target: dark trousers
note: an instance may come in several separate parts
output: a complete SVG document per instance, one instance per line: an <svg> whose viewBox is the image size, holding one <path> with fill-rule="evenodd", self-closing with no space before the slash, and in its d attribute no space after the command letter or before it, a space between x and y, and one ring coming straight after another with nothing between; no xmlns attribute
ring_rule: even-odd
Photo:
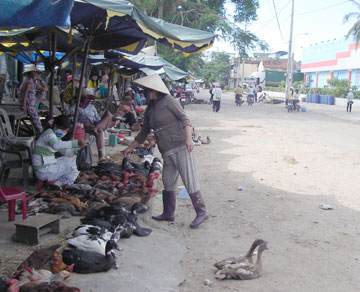
<svg viewBox="0 0 360 292"><path fill-rule="evenodd" d="M352 102L348 102L347 105L347 112L351 112L352 108Z"/></svg>
<svg viewBox="0 0 360 292"><path fill-rule="evenodd" d="M220 100L213 100L213 111L214 111L218 112L220 109Z"/></svg>
<svg viewBox="0 0 360 292"><path fill-rule="evenodd" d="M136 121L135 117L133 113L127 112L129 113L127 113L123 116L126 118L125 123L128 123L130 127L134 125L136 122Z"/></svg>

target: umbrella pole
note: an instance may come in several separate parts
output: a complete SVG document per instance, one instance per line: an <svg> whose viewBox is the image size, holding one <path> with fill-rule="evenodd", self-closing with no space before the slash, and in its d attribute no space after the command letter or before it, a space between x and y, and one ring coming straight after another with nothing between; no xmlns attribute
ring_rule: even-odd
<svg viewBox="0 0 360 292"><path fill-rule="evenodd" d="M82 93L82 85L88 58L89 50L90 48L91 36L88 36L87 41L85 53L85 55L82 66L80 78L80 83L76 106L75 110L75 114L74 123L72 131L72 138L74 138L75 129L78 117L79 107L81 97Z"/></svg>
<svg viewBox="0 0 360 292"><path fill-rule="evenodd" d="M54 85L54 72L56 57L56 56L57 37L52 32L51 34L51 43L52 43L51 47L52 51L51 50L52 55L50 61L50 83L49 102L49 118L50 120L53 119L53 105Z"/></svg>
<svg viewBox="0 0 360 292"><path fill-rule="evenodd" d="M76 52L73 56L73 60L72 73L72 81L71 79L72 85L72 97L76 96L75 95L76 89L74 85L74 84L76 69L77 54Z"/></svg>

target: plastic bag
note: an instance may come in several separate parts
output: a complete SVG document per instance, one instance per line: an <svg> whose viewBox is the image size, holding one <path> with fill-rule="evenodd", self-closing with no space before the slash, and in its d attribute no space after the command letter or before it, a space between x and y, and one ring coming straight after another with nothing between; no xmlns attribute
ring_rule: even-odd
<svg viewBox="0 0 360 292"><path fill-rule="evenodd" d="M77 162L76 160L78 170L83 171L88 170L91 168L92 164L92 153L90 145L89 144L85 147L80 149L77 156Z"/></svg>

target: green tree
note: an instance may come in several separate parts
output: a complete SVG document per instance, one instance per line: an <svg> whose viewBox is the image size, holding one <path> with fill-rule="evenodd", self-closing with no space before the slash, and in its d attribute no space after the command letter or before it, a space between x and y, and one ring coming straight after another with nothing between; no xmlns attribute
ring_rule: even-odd
<svg viewBox="0 0 360 292"><path fill-rule="evenodd" d="M230 69L229 61L229 57L227 54L223 53L218 53L215 58L211 62L205 63L201 71L201 75L203 76L207 83L210 83L215 81L220 82L224 84L228 84L229 75Z"/></svg>
<svg viewBox="0 0 360 292"><path fill-rule="evenodd" d="M352 27L350 29L347 35L347 38L351 36L353 36L356 40L356 46L358 47L360 40L360 12L358 11L356 12L351 12L345 15L343 21L346 22L347 22L351 19L355 18L356 20ZM360 10L360 3L354 0L348 0L350 1L353 3L354 3L358 10Z"/></svg>

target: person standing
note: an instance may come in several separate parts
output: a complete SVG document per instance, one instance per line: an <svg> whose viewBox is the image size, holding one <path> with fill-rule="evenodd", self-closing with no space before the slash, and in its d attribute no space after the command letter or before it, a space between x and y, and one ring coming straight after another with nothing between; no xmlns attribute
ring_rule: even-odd
<svg viewBox="0 0 360 292"><path fill-rule="evenodd" d="M209 92L210 94L210 104L213 104L213 99L214 93L213 95L213 90L215 87L215 85L211 85L210 88Z"/></svg>
<svg viewBox="0 0 360 292"><path fill-rule="evenodd" d="M24 112L29 115L35 128L37 137L43 130L43 129L38 113L36 109L37 96L43 96L48 89L46 84L41 77L41 72L36 66L32 65L23 72L24 79L19 89L19 95L21 102L21 106Z"/></svg>
<svg viewBox="0 0 360 292"><path fill-rule="evenodd" d="M213 97L214 95L213 104L213 111L218 112L219 112L220 108L220 104L222 95L222 91L219 83L217 83L216 82L215 87L213 90Z"/></svg>
<svg viewBox="0 0 360 292"><path fill-rule="evenodd" d="M352 107L354 96L352 89L350 87L349 92L347 95L347 112L351 112L352 108Z"/></svg>
<svg viewBox="0 0 360 292"><path fill-rule="evenodd" d="M163 214L151 217L155 220L160 221L174 221L174 216L176 201L176 194L177 182L179 175L182 179L191 199L196 215L195 219L191 222L190 227L195 228L209 218L200 190L195 164L192 152L194 148L191 133L191 128L190 121L178 102L171 96L169 91L159 75L151 75L132 81L137 85L147 89L149 94L150 102L144 114L144 120L142 128L132 144L124 150L124 156L128 156L135 148L144 142L151 130L154 132L159 150L163 158L163 167L162 178L164 186L163 197Z"/></svg>

